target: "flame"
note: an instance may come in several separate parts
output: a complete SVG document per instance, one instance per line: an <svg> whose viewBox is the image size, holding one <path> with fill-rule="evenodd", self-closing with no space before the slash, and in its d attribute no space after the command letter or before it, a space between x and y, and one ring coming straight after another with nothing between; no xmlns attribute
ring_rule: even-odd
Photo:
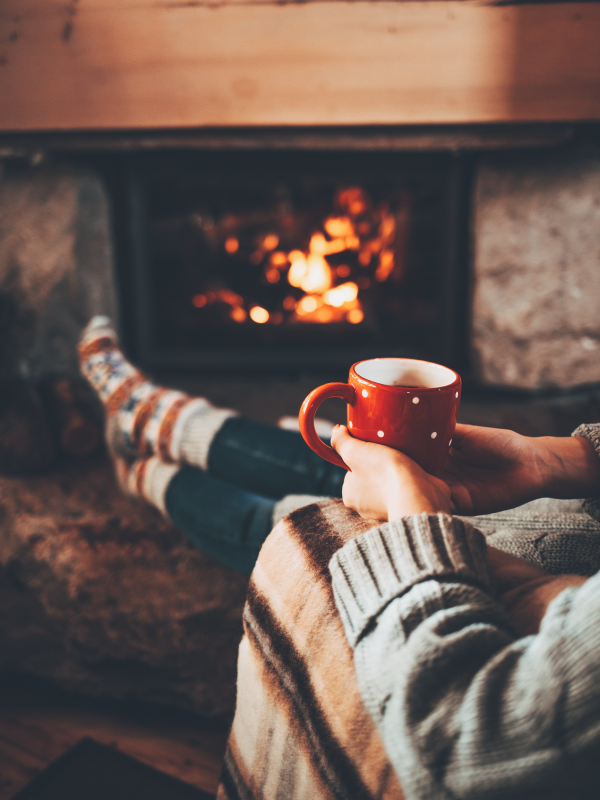
<svg viewBox="0 0 600 800"><path fill-rule="evenodd" d="M306 260L306 273L301 281L300 288L307 293L320 293L326 290L331 286L332 280L331 270L328 264L322 255L311 253Z"/></svg>
<svg viewBox="0 0 600 800"><path fill-rule="evenodd" d="M263 324L268 321L270 316L269 312L265 309L259 306L255 306L251 308L249 314L251 319L255 322L259 324Z"/></svg>
<svg viewBox="0 0 600 800"><path fill-rule="evenodd" d="M385 250L381 253L380 262L375 273L375 277L377 281L382 282L388 278L394 267L394 253L390 250Z"/></svg>
<svg viewBox="0 0 600 800"><path fill-rule="evenodd" d="M354 242L355 237L343 238L336 238L329 242L325 238L321 233L315 233L311 238L309 248L310 253L322 255L330 255L341 252L346 249L348 249L348 241Z"/></svg>
<svg viewBox="0 0 600 800"><path fill-rule="evenodd" d="M304 255L298 251L294 251L288 255L291 262L291 266L288 273L288 281L291 286L298 288L300 288L303 280L307 274L308 269L306 259ZM293 254L296 257L292 258Z"/></svg>
<svg viewBox="0 0 600 800"><path fill-rule="evenodd" d="M331 289L324 294L323 299L326 304L336 307L340 307L346 303L351 302L357 298L359 289L356 283L349 282Z"/></svg>
<svg viewBox="0 0 600 800"><path fill-rule="evenodd" d="M325 231L333 238L346 238L355 234L354 227L351 221L348 217L339 217L337 218L329 218L325 221L324 226Z"/></svg>

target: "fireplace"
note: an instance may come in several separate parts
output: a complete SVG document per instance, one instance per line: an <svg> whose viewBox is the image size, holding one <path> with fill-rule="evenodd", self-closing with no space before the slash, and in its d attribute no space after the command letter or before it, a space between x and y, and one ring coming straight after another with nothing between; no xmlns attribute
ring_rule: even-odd
<svg viewBox="0 0 600 800"><path fill-rule="evenodd" d="M466 231L457 232L457 219L466 225L461 200L463 161L447 154L401 154L390 152L251 151L222 152L188 151L127 155L115 170L119 180L112 182L121 291L130 313L126 334L130 351L142 366L150 371L188 368L290 370L320 367L335 368L372 355L408 355L456 363L460 321L460 298L464 285L460 252Z"/></svg>

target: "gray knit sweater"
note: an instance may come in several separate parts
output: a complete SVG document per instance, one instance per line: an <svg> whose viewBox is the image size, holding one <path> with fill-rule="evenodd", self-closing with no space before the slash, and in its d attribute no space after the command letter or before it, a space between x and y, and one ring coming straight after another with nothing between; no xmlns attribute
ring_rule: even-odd
<svg viewBox="0 0 600 800"><path fill-rule="evenodd" d="M565 590L550 604L538 635L518 639L502 607L495 600L483 533L470 521L443 514L401 518L370 530L345 545L330 562L335 598L350 645L354 648L356 672L361 694L377 725L407 797L428 800L467 798L471 800L544 800L600 797L600 573L593 576L581 588ZM579 514L588 549L595 537L596 563L600 552L600 525L587 514L566 503L565 525L572 530L568 517ZM532 545L526 531L536 530L535 543L543 534L535 508L524 511L524 539ZM587 436L600 456L600 426L582 426L574 434ZM600 521L600 505L595 501L585 509ZM550 511L554 533L561 512ZM570 534L571 550L577 549L578 533ZM496 534L503 515L493 515Z"/></svg>

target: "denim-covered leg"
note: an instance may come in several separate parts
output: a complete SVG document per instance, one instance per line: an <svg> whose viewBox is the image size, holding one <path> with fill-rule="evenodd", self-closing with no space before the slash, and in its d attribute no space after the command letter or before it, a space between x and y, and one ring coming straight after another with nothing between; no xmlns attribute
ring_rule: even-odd
<svg viewBox="0 0 600 800"><path fill-rule="evenodd" d="M185 467L178 471L169 484L165 497L165 505L169 517L199 549L239 572L249 575L252 571L261 546L271 529L274 501L240 488L229 482L220 480L195 467Z"/></svg>
<svg viewBox="0 0 600 800"><path fill-rule="evenodd" d="M342 486L346 471L324 460L308 447L299 433L281 429L275 426L240 417L232 417L226 421L213 439L208 456L208 470L211 475L267 497L278 498L291 494L302 494L341 497Z"/></svg>

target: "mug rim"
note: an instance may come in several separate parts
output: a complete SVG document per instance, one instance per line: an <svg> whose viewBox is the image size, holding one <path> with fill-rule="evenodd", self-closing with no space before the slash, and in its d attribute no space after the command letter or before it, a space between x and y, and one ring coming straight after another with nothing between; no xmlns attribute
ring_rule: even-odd
<svg viewBox="0 0 600 800"><path fill-rule="evenodd" d="M420 393L425 392L438 392L448 390L461 384L461 377L456 371L444 365L422 359L399 357L380 357L361 359L350 366L350 374L354 376L358 382L385 390L410 393L416 390ZM455 376L453 382L437 387L405 387L380 383L371 379L365 378L357 373L355 368L361 364L370 361L405 361L441 367L450 372Z"/></svg>

